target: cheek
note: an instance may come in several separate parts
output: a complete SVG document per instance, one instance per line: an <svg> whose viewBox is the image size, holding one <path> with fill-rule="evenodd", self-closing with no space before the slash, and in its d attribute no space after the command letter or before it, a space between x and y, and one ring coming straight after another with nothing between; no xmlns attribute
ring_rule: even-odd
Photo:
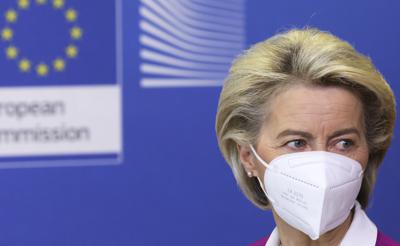
<svg viewBox="0 0 400 246"><path fill-rule="evenodd" d="M260 174L259 177L263 182L264 180L264 176L266 171L266 167L265 167L261 165L259 165L257 169L258 173Z"/></svg>
<svg viewBox="0 0 400 246"><path fill-rule="evenodd" d="M367 154L365 154L361 160L359 162L361 163L363 170L365 170L367 166L369 158L368 152Z"/></svg>
<svg viewBox="0 0 400 246"><path fill-rule="evenodd" d="M357 152L355 157L354 155L354 159L358 161L362 166L363 170L365 170L367 166L369 158L369 152L367 144L364 145L366 146L362 146Z"/></svg>

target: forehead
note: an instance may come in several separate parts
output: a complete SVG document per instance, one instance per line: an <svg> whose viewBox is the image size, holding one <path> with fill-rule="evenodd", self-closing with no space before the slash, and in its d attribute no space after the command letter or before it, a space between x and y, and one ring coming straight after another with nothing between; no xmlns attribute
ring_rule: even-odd
<svg viewBox="0 0 400 246"><path fill-rule="evenodd" d="M300 85L299 86L291 87L277 95L269 106L270 112L267 122L269 126L278 129L289 127L299 129L308 130L312 129L315 130L322 127L335 128L332 130L337 130L337 128L354 127L361 127L363 122L362 105L358 97L351 92L343 88L337 87L308 86Z"/></svg>

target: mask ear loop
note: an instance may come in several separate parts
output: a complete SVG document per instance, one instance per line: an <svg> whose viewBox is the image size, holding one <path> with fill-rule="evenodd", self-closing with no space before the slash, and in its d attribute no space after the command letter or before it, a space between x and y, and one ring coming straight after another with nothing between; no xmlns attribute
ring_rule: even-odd
<svg viewBox="0 0 400 246"><path fill-rule="evenodd" d="M267 169L272 170L273 168L259 156L253 146L250 143L250 148L252 152L258 161L267 168ZM264 184L258 176L256 176L257 179L261 188L266 196L271 202L272 200L266 191L264 187Z"/></svg>
<svg viewBox="0 0 400 246"><path fill-rule="evenodd" d="M267 168L271 168L269 164L262 159L257 153L253 146L250 143L250 148L252 152L260 163L262 164Z"/></svg>

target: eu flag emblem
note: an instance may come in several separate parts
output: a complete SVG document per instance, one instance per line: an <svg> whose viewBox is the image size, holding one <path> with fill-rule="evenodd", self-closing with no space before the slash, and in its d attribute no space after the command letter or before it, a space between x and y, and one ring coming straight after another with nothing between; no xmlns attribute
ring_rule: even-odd
<svg viewBox="0 0 400 246"><path fill-rule="evenodd" d="M116 65L115 61L116 53L116 41L115 37L116 29L115 21L116 17L115 2L111 1L45 0L1 0L0 7L2 17L0 23L0 34L1 44L0 65L2 72L0 76L0 86L37 85L62 85L81 84L107 84L116 82Z"/></svg>

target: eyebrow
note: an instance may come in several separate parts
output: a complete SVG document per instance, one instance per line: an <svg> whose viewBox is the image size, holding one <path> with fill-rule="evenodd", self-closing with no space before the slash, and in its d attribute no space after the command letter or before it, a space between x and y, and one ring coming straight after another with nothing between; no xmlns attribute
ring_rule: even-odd
<svg viewBox="0 0 400 246"><path fill-rule="evenodd" d="M313 137L314 136L310 133L303 131L288 129L286 129L278 134L276 138L278 139L287 136L294 135L298 135L308 139L312 139Z"/></svg>
<svg viewBox="0 0 400 246"><path fill-rule="evenodd" d="M276 138L278 139L287 136L294 135L298 135L303 137L307 139L312 139L314 138L312 134L308 132L297 130L290 129L286 129L278 134ZM329 136L328 139L331 139L342 135L354 133L355 134L356 134L359 138L361 134L360 133L356 128L344 128L346 129L341 129L336 131Z"/></svg>
<svg viewBox="0 0 400 246"><path fill-rule="evenodd" d="M361 135L358 129L354 128L346 128L344 129L343 129L336 131L332 134L331 135L330 137L329 135L329 139L331 139L339 136L353 133L357 135L359 138Z"/></svg>

